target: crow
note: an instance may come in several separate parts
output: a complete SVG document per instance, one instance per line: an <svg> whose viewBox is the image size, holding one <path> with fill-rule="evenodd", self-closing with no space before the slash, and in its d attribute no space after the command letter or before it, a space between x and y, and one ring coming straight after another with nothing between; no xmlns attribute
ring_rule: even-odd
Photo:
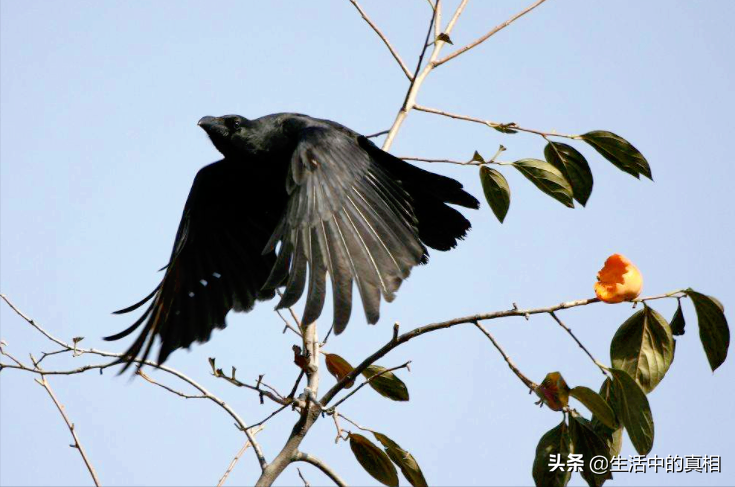
<svg viewBox="0 0 735 487"><path fill-rule="evenodd" d="M230 310L248 312L257 301L273 299L277 290L283 289L276 309L291 307L307 292L301 323L311 323L320 316L325 302L327 275L332 283L334 332L338 334L345 330L351 315L353 286L357 288L369 325L378 322L381 297L389 303L414 266L428 262L428 247L443 251L453 249L471 227L470 222L450 204L476 209L480 204L458 181L420 169L379 149L367 138L338 123L293 113L278 113L251 120L238 115L204 116L198 123L224 158L201 169L196 176L188 197L163 279L145 299L114 314L129 313L149 303L143 314L128 329L104 339L119 340L142 326L142 330L121 360L128 367L136 358L147 359L157 335L161 342L157 362L161 365L174 350L210 340L212 330L226 327L225 318Z"/></svg>

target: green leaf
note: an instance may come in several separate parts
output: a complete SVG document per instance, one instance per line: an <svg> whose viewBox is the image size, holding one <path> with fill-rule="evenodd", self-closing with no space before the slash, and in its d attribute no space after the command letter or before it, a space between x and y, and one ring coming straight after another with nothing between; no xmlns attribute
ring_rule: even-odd
<svg viewBox="0 0 735 487"><path fill-rule="evenodd" d="M581 454L584 463L582 470L581 475L590 487L599 487L608 479L612 479L612 475L608 470L603 473L598 473L596 469L592 469L590 464L593 459L598 456L603 456L610 460L610 451L606 443L597 433L590 422L575 412L570 413L570 435L572 440L573 448L575 454Z"/></svg>
<svg viewBox="0 0 735 487"><path fill-rule="evenodd" d="M500 222L502 223L508 211L510 203L510 191L508 183L504 176L499 171L485 166L480 166L480 179L485 197L493 212Z"/></svg>
<svg viewBox="0 0 735 487"><path fill-rule="evenodd" d="M614 413L606 401L598 394L589 388L584 386L576 386L570 390L570 395L579 401L604 424L614 431L618 426Z"/></svg>
<svg viewBox="0 0 735 487"><path fill-rule="evenodd" d="M611 404L618 418L626 428L629 437L637 452L641 455L647 455L652 448L654 439L654 424L649 404L644 391L626 371L613 368L610 371L614 378L611 385L610 392Z"/></svg>
<svg viewBox="0 0 735 487"><path fill-rule="evenodd" d="M623 171L639 178L640 173L652 180L652 176L649 164L643 155L631 144L626 140L619 136L610 132L597 130L579 136L586 142L594 148L599 153L614 165Z"/></svg>
<svg viewBox="0 0 735 487"><path fill-rule="evenodd" d="M685 321L682 310L680 300L676 311L670 323L670 326L673 336L680 336L685 334Z"/></svg>
<svg viewBox="0 0 735 487"><path fill-rule="evenodd" d="M405 384L392 372L380 373L386 370L383 366L371 365L362 373L367 380L378 374L382 374L369 382L370 386L381 395L395 401L409 401L409 393Z"/></svg>
<svg viewBox="0 0 735 487"><path fill-rule="evenodd" d="M385 435L372 431L375 438L383 445L388 456L400 469L403 474L412 486L417 487L427 487L428 485L420 468L414 457L407 451L403 449L395 442Z"/></svg>
<svg viewBox="0 0 735 487"><path fill-rule="evenodd" d="M355 457L363 468L374 478L383 484L389 486L394 487L398 487L398 478L396 468L385 453L364 436L358 434L350 433L349 437L350 443L350 447Z"/></svg>
<svg viewBox="0 0 735 487"><path fill-rule="evenodd" d="M471 160L471 161L476 162L484 163L485 162L484 158L480 155L478 151L475 151Z"/></svg>
<svg viewBox="0 0 735 487"><path fill-rule="evenodd" d="M568 207L573 208L573 191L568 181L560 171L550 163L536 159L523 159L512 163L523 175L542 191Z"/></svg>
<svg viewBox="0 0 735 487"><path fill-rule="evenodd" d="M672 362L674 351L673 336L669 325L661 315L646 305L644 308L633 315L620 326L612 340L610 350L612 366L625 371L634 378L646 393L650 393L664 377Z"/></svg>
<svg viewBox="0 0 735 487"><path fill-rule="evenodd" d="M571 472L564 468L557 468L553 471L551 471L550 463L551 455L560 455L558 463L566 465L569 454L573 452L569 429L564 420L561 423L543 435L540 440L537 446L532 471L536 487L565 487L571 478Z"/></svg>
<svg viewBox="0 0 735 487"><path fill-rule="evenodd" d="M615 422L618 426L613 430L600 421L597 416L593 415L591 421L592 426L601 438L607 442L611 457L619 455L622 449L622 439L623 427L615 416ZM611 403L611 381L608 377L603 383L600 389L599 395L610 405Z"/></svg>
<svg viewBox="0 0 735 487"><path fill-rule="evenodd" d="M554 142L549 142L544 149L544 153L546 160L560 171L569 182L572 187L574 199L584 206L588 200L592 191L593 183L593 176L587 161L582 154L571 146L566 144Z"/></svg>
<svg viewBox="0 0 735 487"><path fill-rule="evenodd" d="M336 354L325 353L325 360L327 369L335 378L338 381L351 372L352 372L353 368L344 358ZM345 385L345 389L351 388L354 384L354 380L349 382Z"/></svg>
<svg viewBox="0 0 735 487"><path fill-rule="evenodd" d="M729 327L724 312L724 308L720 302L714 298L697 292L689 288L685 292L691 299L695 307L698 319L699 332L700 338L712 370L714 371L725 361L728 352L730 337Z"/></svg>

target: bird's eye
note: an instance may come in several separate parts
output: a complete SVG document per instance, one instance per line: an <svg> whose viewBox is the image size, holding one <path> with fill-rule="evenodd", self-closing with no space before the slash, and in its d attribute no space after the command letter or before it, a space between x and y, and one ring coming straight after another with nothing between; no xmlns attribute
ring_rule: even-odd
<svg viewBox="0 0 735 487"><path fill-rule="evenodd" d="M233 130L236 130L240 128L240 122L236 119L231 122L231 126Z"/></svg>

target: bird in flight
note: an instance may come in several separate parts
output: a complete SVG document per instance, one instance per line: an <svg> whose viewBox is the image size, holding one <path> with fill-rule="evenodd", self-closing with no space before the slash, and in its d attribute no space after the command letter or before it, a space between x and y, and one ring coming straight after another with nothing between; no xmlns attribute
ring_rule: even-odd
<svg viewBox="0 0 735 487"><path fill-rule="evenodd" d="M204 117L198 123L224 158L201 169L196 176L188 197L163 279L145 299L115 314L130 312L148 304L143 314L131 326L105 340L118 340L143 327L122 360L129 366L136 358L146 360L158 335L160 346L157 362L162 364L174 350L209 340L212 330L225 328L225 318L230 310L248 312L257 301L272 299L279 289L283 289L276 309L291 307L307 292L301 323L311 323L319 317L325 303L327 276L331 281L334 331L338 334L345 330L351 315L353 287L357 289L369 325L378 322L381 298L390 303L403 280L408 277L413 266L428 262L427 247L444 251L452 249L471 227L470 222L449 204L476 209L480 203L455 180L420 169L379 149L370 140L335 122L292 113L281 113L250 120L240 116Z"/></svg>

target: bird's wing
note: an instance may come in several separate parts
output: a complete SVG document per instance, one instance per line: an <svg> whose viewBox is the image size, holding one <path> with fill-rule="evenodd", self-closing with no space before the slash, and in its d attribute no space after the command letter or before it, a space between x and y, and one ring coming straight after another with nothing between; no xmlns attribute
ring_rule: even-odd
<svg viewBox="0 0 735 487"><path fill-rule="evenodd" d="M225 316L230 310L249 311L257 299L269 299L273 294L261 290L275 261L275 253L262 253L277 220L269 224L263 212L253 211L260 195L243 191L242 165L224 160L207 166L197 173L183 212L171 257L162 280L150 295L138 303L115 313L128 313L150 302L142 316L129 328L105 340L115 340L125 337L143 325L143 329L122 360L130 364L133 358L147 358L157 335L161 341L158 363L162 363L173 350L189 346L193 341L206 342L214 328L225 328Z"/></svg>
<svg viewBox="0 0 735 487"><path fill-rule="evenodd" d="M333 291L335 332L340 333L346 326L351 313L353 280L357 286L368 322L376 323L379 317L380 295L390 302L401 283L409 275L411 268L424 260L426 250L419 239L416 220L409 197L398 182L393 178L360 147L357 138L333 128L310 127L302 130L291 160L286 186L289 197L285 212L266 249L271 252L280 241L278 257L264 289L273 289L285 283L285 289L277 308L292 306L308 290L302 322L313 322L322 312L326 291L326 273L330 276Z"/></svg>

